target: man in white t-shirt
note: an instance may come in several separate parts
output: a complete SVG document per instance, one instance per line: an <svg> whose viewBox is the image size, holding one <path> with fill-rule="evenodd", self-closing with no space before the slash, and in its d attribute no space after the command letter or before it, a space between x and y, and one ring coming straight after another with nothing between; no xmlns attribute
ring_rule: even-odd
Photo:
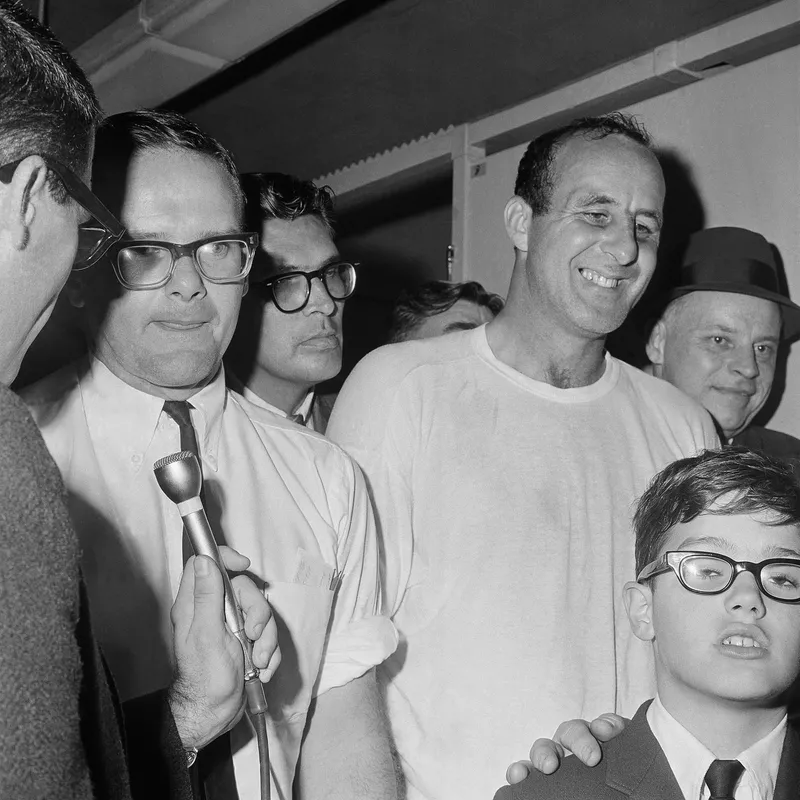
<svg viewBox="0 0 800 800"><path fill-rule="evenodd" d="M605 335L619 327L642 294L655 268L664 194L663 177L645 132L629 118L618 115L577 121L532 142L521 161L515 194L505 208L505 223L516 252L507 305L495 320L475 330L382 348L362 361L342 389L327 433L352 454L365 470L380 521L386 598L402 638L398 651L382 667L392 728L408 784L408 800L490 797L520 743L550 733L561 720L613 708L630 713L653 692L651 655L632 635L618 597L634 566L630 507L654 474L671 461L719 444L707 414L681 392L614 359L605 352Z"/></svg>

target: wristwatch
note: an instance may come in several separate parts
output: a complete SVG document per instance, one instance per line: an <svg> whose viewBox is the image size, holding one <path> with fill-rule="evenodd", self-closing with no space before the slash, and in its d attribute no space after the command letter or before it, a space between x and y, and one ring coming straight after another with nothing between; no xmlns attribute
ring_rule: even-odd
<svg viewBox="0 0 800 800"><path fill-rule="evenodd" d="M187 769L191 768L194 765L198 755L198 749L196 748L185 749L187 760Z"/></svg>

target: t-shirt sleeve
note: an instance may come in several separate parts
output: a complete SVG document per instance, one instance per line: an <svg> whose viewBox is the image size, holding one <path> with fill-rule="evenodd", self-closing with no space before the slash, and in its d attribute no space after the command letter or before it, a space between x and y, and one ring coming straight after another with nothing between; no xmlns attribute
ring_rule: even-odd
<svg viewBox="0 0 800 800"><path fill-rule="evenodd" d="M375 514L375 520L381 551L381 576L385 612L391 617L397 611L409 579L413 542L413 500L411 486L414 447L418 437L419 424L411 419L415 409L403 400L406 394L403 365L396 365L395 353L406 345L392 345L373 352L360 362L345 383L338 397L326 434L343 447L363 470Z"/></svg>
<svg viewBox="0 0 800 800"><path fill-rule="evenodd" d="M371 505L361 471L351 459L341 453L343 464L337 477L348 486L346 507L341 514L337 553L338 570L340 581L336 591L330 627L326 641L322 667L314 694L320 694L331 688L343 685L367 672L394 652L398 642L397 630L384 612L380 577L380 552Z"/></svg>

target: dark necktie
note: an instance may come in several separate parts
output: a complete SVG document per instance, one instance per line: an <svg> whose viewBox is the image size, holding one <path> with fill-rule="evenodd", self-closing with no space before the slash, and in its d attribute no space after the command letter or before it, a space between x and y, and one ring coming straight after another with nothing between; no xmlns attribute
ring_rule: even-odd
<svg viewBox="0 0 800 800"><path fill-rule="evenodd" d="M230 734L225 733L205 747L198 755L196 764L203 797L207 800L237 800L238 796L232 762ZM191 421L190 410L192 406L186 401L165 401L163 410L178 426L180 434L180 450L193 453L197 458L202 473L202 463L195 430ZM185 563L193 552L188 536L183 536L183 554ZM201 487L201 500L205 507L205 493Z"/></svg>
<svg viewBox="0 0 800 800"><path fill-rule="evenodd" d="M743 765L737 760L714 760L710 766L705 777L705 782L710 791L709 800L734 800L734 790L744 770Z"/></svg>

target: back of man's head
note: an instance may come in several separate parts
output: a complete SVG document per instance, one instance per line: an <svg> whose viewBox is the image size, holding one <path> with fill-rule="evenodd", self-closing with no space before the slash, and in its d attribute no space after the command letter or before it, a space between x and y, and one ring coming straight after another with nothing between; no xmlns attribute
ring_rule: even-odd
<svg viewBox="0 0 800 800"><path fill-rule="evenodd" d="M689 522L703 514L726 515L748 515L767 514L774 525L800 525L800 487L791 466L784 462L741 447L726 447L719 450L710 450L693 457L675 461L656 475L638 502L633 521L637 574L645 566L657 558L670 531L676 525Z"/></svg>
<svg viewBox="0 0 800 800"><path fill-rule="evenodd" d="M243 209L244 201L239 182L238 172L231 153L219 142L183 116L174 112L151 110L138 110L125 112L108 117L97 129L94 158L94 187L97 194L113 212L119 212L123 202L128 168L136 154L148 149L173 150L183 150L210 158L217 162L230 177L236 195Z"/></svg>
<svg viewBox="0 0 800 800"><path fill-rule="evenodd" d="M530 142L519 164L514 193L529 205L535 217L548 212L555 181L553 166L558 150L570 138L580 136L590 139L600 139L614 135L622 136L647 148L651 147L650 137L645 128L632 117L619 112L602 116L576 119L566 125L546 132Z"/></svg>
<svg viewBox="0 0 800 800"><path fill-rule="evenodd" d="M493 318L503 309L504 301L500 296L489 292L479 283L475 281L464 282L432 281L401 293L393 309L391 326L388 342L395 343L414 338L425 338L417 335L421 327L427 320L450 311L460 301L473 304L478 310L486 309ZM453 330L475 328L481 321L475 320L475 324L455 321Z"/></svg>
<svg viewBox="0 0 800 800"><path fill-rule="evenodd" d="M101 116L100 108L90 83L70 55L51 33L14 0L0 0L0 163L6 164L33 154L49 157L80 173L86 170L92 133Z"/></svg>
<svg viewBox="0 0 800 800"><path fill-rule="evenodd" d="M245 173L240 176L247 203L247 224L249 229L260 231L264 222L273 219L292 221L304 216L313 216L318 218L325 226L329 233L333 237L334 203L334 192L327 186L318 187L314 183L283 173L270 172L266 173Z"/></svg>

